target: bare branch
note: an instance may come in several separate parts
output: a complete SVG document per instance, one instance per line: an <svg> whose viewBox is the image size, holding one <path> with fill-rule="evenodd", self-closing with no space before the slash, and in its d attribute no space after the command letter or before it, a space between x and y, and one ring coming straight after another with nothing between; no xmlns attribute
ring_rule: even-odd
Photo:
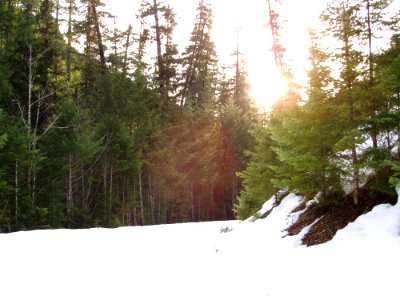
<svg viewBox="0 0 400 300"><path fill-rule="evenodd" d="M47 132L51 129L58 119L61 117L62 113L60 113L55 119L46 129L41 136L41 137L45 136Z"/></svg>

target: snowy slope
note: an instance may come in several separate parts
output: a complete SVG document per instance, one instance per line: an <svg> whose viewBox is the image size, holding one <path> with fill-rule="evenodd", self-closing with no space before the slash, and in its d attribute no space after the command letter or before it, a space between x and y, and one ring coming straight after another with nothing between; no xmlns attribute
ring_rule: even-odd
<svg viewBox="0 0 400 300"><path fill-rule="evenodd" d="M246 221L216 222L112 229L70 230L57 230L22 232L0 236L0 299L42 300L111 299L115 300L130 299L171 299L175 300L200 299L275 299L371 299L400 300L400 290L397 285L400 266L400 206L381 205L337 233L333 240L325 244L307 248L299 244L306 229L296 237L285 237L284 229L297 217L288 213L299 204L302 199L290 193L279 206L273 208L273 199L265 204L262 211L273 210L268 217L254 222Z"/></svg>

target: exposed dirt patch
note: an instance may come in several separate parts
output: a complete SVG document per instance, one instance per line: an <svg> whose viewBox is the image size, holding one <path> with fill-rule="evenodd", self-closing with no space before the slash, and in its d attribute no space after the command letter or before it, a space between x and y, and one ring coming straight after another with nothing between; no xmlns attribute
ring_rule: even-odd
<svg viewBox="0 0 400 300"><path fill-rule="evenodd" d="M299 234L302 229L311 224L316 220L321 217L328 212L329 208L328 206L323 206L311 205L306 211L301 214L296 222L291 226L287 229L288 233L288 235L295 235ZM305 209L306 205L305 206L305 202L301 203L296 209L291 212L294 213Z"/></svg>
<svg viewBox="0 0 400 300"><path fill-rule="evenodd" d="M296 235L305 227L311 224L320 217L321 219L313 225L308 233L303 239L303 244L308 246L320 244L328 241L332 239L338 230L342 229L348 224L354 221L360 216L372 210L377 205L385 203L396 204L396 196L390 196L386 194L366 188L362 188L360 190L359 205L354 205L352 194L348 195L341 201L336 204L331 204L328 206L323 206L313 205L300 215L297 222L287 229L289 235Z"/></svg>

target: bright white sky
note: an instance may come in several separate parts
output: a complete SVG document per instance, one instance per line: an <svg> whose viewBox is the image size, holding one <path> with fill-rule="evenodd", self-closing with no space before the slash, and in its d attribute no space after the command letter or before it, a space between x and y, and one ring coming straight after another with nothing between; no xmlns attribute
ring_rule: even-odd
<svg viewBox="0 0 400 300"><path fill-rule="evenodd" d="M268 9L266 0L207 0L212 5L214 16L214 22L213 35L221 64L232 62L230 55L236 48L236 37L235 28L241 28L240 47L248 66L248 77L252 94L255 98L258 106L268 108L279 96L285 88L285 82L278 76L273 63L273 55L270 50L271 46L270 30L268 26ZM307 28L316 24L319 13L324 7L326 0L287 0L282 2L281 16L288 21L286 25L287 31L286 38L283 42L288 50L287 59L292 66L297 81L301 84L306 84L305 69L307 65L308 36ZM193 22L196 12L198 0L166 0L175 11L178 25L175 31L175 40L183 51L193 27ZM108 6L118 18L119 24L126 27L134 18L140 5L141 0L108 0Z"/></svg>

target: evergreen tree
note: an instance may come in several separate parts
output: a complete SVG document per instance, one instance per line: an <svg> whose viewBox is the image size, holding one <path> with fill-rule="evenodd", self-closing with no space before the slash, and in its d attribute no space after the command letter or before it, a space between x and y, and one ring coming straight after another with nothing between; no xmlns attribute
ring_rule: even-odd
<svg viewBox="0 0 400 300"><path fill-rule="evenodd" d="M219 107L219 122L221 123L220 144L220 159L218 160L219 180L219 189L225 189L227 208L229 206L228 215L231 215L236 204L239 193L242 188L241 183L237 175L238 172L243 171L246 167L248 162L248 158L244 153L253 149L254 143L254 139L251 132L257 122L257 116L252 97L249 94L249 87L246 78L245 64L240 53L239 41L237 41L236 51L232 54L235 56L234 75L232 79L220 82Z"/></svg>
<svg viewBox="0 0 400 300"><path fill-rule="evenodd" d="M363 115L360 110L361 104L359 94L360 89L359 80L359 69L361 61L361 52L354 46L360 34L360 28L358 27L357 6L352 4L348 1L344 1L338 5L332 5L328 8L330 13L325 17L325 21L330 25L327 29L340 44L338 52L333 54L334 59L340 62L341 66L340 75L339 79L336 83L337 93L336 97L341 106L341 123L346 125L343 129L345 135L337 144L335 150L343 153L342 157L346 160L348 156L350 163L350 167L347 171L351 179L351 183L354 189L354 204L358 203L360 183L361 180L360 175L359 154L357 148L362 142L362 136L359 125L362 121L360 117Z"/></svg>
<svg viewBox="0 0 400 300"><path fill-rule="evenodd" d="M394 18L390 19L387 17L389 8L393 1L389 0L369 0L360 2L359 7L361 11L361 22L363 18L367 25L365 31L364 29L361 35L361 40L367 40L368 50L365 54L367 65L366 63L365 85L367 93L366 97L368 101L368 106L369 110L366 113L368 117L367 124L367 130L371 137L374 149L377 150L378 146L378 140L380 132L379 127L379 117L376 118L383 103L384 99L378 95L376 76L376 68L374 48L376 48L376 43L381 33L391 29L392 25L396 23Z"/></svg>
<svg viewBox="0 0 400 300"><path fill-rule="evenodd" d="M173 32L176 25L174 12L170 6L156 0L142 2L141 15L142 18L153 18L151 28L154 33L153 38L156 43L156 67L156 85L160 93L159 108L160 112L164 113L168 104L175 103L174 96L177 87L176 78L176 72L178 62L177 53L178 55L177 46L173 41Z"/></svg>
<svg viewBox="0 0 400 300"><path fill-rule="evenodd" d="M400 116L399 110L400 98L400 42L399 35L393 35L390 48L380 55L376 57L378 73L376 77L378 90L382 93L380 95L385 101L381 111L377 118L380 131L385 133L385 139L384 148L386 151L377 159L376 155L373 156L374 160L370 161L376 169L380 170L386 178L391 175L390 182L393 186L399 183L399 170L400 148L400 130L399 126ZM392 191L392 186L388 186L386 181L386 186L381 184L379 190ZM391 170L386 169L389 164Z"/></svg>
<svg viewBox="0 0 400 300"><path fill-rule="evenodd" d="M299 192L307 198L311 198L318 193L321 201L333 200L341 194L340 177L340 171L335 160L334 146L341 138L341 128L337 125L339 120L334 100L331 96L331 89L329 85L332 80L327 65L327 55L319 50L314 38L314 44L310 50L312 68L309 74L309 84L308 99L302 106L295 106L282 115L282 111L276 118L283 121L271 124L270 129L272 137L276 144L274 148L279 158L284 163L275 170L278 179L274 181L277 186Z"/></svg>
<svg viewBox="0 0 400 300"><path fill-rule="evenodd" d="M171 222L179 220L190 221L208 220L213 219L215 201L213 200L216 169L214 164L217 153L218 127L210 121L209 116L200 112L194 112L190 109L177 110L163 129L160 135L153 143L151 149L147 155L147 163L162 192L162 201L168 209L166 218Z"/></svg>
<svg viewBox="0 0 400 300"><path fill-rule="evenodd" d="M188 105L196 109L208 107L213 105L213 98L216 88L215 84L217 59L216 55L215 46L211 39L212 21L212 11L210 6L202 0L198 3L197 14L195 19L194 28L191 34L190 41L183 54L183 81L181 91L181 105Z"/></svg>
<svg viewBox="0 0 400 300"><path fill-rule="evenodd" d="M274 169L271 167L279 164L279 160L276 154L273 150L274 143L268 130L263 126L259 125L253 133L255 140L255 144L254 151L248 153L250 160L245 170L239 173L239 175L243 181L243 188L238 199L238 203L235 209L236 214L239 219L245 219L255 214L266 200L277 191L277 188L273 181L276 176Z"/></svg>

